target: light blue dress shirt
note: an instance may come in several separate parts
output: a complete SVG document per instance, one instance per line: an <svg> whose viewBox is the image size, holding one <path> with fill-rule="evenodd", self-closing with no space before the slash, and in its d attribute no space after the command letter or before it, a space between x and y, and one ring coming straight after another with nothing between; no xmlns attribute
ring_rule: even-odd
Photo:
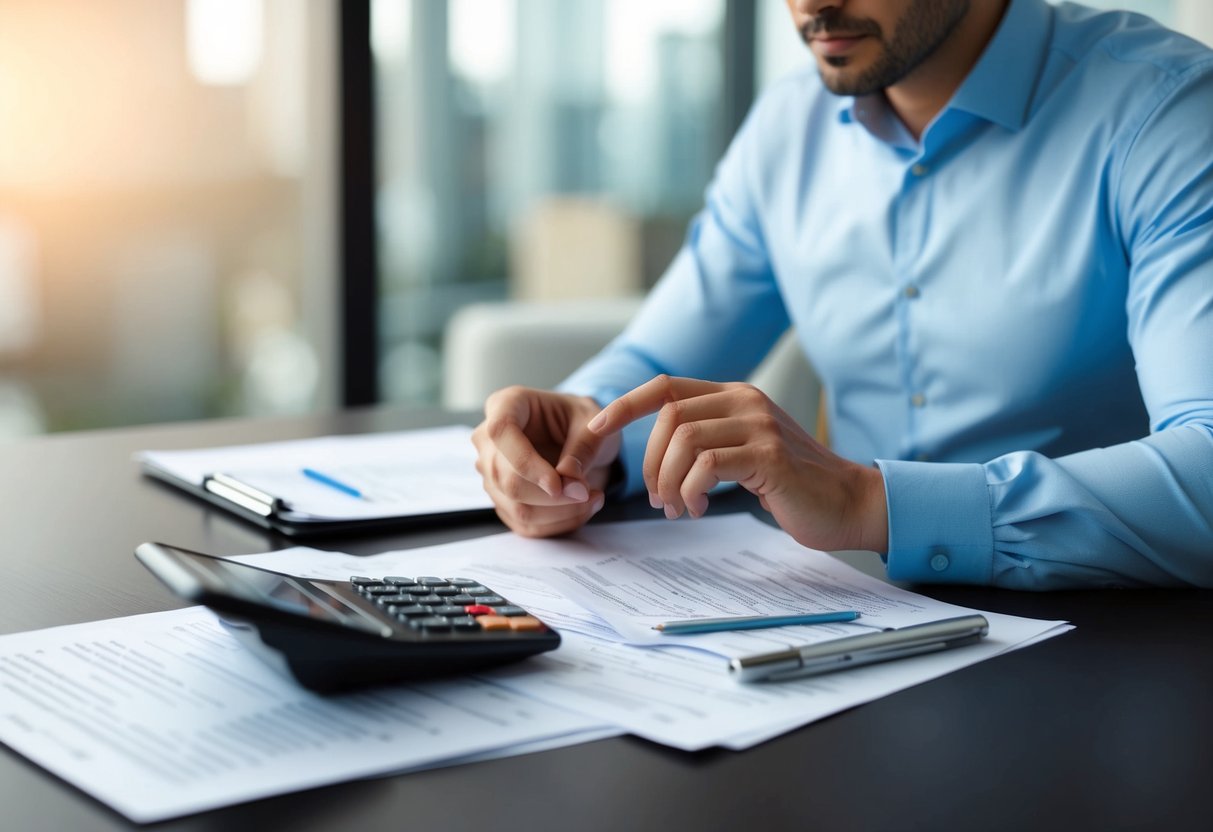
<svg viewBox="0 0 1213 832"><path fill-rule="evenodd" d="M1014 0L982 57L946 107L915 142L879 95L855 99L830 95L812 65L778 83L759 100L722 161L681 251L627 331L561 386L606 402L659 373L722 380L744 379L790 323L827 390L832 446L846 458L878 465L885 479L889 516L888 574L895 579L1036 588L1154 585L1213 585L1213 52L1140 16ZM639 467L652 418L625 430L623 456L629 493L644 489Z"/></svg>

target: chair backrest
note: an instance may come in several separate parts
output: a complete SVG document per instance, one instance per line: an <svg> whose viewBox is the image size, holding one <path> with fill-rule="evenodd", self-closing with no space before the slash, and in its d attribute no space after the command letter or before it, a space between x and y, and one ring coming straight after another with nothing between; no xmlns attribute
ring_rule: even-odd
<svg viewBox="0 0 1213 832"><path fill-rule="evenodd" d="M642 298L478 303L465 306L453 316L445 331L443 385L443 406L456 410L478 410L491 392L514 383L550 389L617 335L639 308ZM821 430L819 415L820 384L790 331L784 335L750 379L809 431Z"/></svg>

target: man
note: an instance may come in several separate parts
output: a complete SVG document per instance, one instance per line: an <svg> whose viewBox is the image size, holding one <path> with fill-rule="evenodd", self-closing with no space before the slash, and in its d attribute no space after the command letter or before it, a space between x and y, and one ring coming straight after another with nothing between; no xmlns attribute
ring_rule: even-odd
<svg viewBox="0 0 1213 832"><path fill-rule="evenodd" d="M824 550L863 548L884 554L891 578L1018 587L1213 585L1213 52L1138 16L1021 0L787 0L817 65L782 81L760 99L723 159L682 251L626 332L554 392L511 388L492 395L474 438L485 485L505 523L523 535L555 535L576 529L601 508L606 490L641 491L670 518L703 515L712 486L733 479L752 492L798 542ZM824 382L834 451L819 444L757 390L728 380L744 378L790 322Z"/></svg>

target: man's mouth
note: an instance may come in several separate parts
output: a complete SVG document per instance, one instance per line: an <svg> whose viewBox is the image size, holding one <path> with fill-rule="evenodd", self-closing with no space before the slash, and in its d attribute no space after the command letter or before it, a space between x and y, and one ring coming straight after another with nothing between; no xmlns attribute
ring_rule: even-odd
<svg viewBox="0 0 1213 832"><path fill-rule="evenodd" d="M820 54L829 56L843 54L849 51L857 44L869 35L864 34L830 33L815 34L810 39L810 47Z"/></svg>

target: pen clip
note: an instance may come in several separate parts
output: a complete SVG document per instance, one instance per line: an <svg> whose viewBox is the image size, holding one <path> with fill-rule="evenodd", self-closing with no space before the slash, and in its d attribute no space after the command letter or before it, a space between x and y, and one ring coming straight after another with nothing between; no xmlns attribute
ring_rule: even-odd
<svg viewBox="0 0 1213 832"><path fill-rule="evenodd" d="M203 478L203 488L207 491L236 504L263 517L274 516L288 508L282 499L269 494L264 491L223 473L213 473Z"/></svg>

